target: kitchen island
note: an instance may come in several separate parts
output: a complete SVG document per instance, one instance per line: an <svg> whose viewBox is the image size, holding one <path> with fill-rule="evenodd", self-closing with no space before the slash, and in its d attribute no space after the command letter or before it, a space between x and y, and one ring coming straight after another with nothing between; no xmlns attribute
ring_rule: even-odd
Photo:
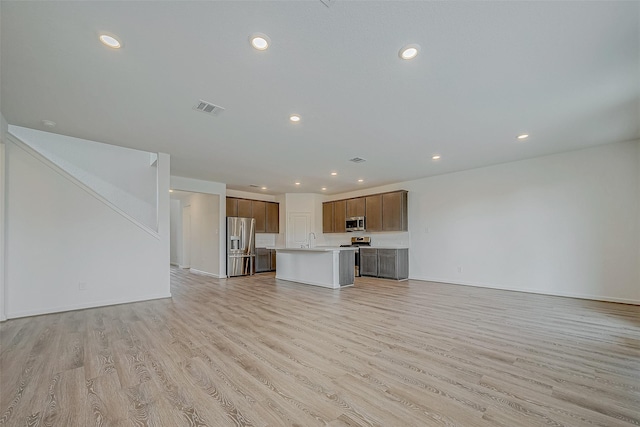
<svg viewBox="0 0 640 427"><path fill-rule="evenodd" d="M349 247L315 247L311 248L276 248L276 279L284 280L336 289L348 286L353 286L354 280L355 248Z"/></svg>

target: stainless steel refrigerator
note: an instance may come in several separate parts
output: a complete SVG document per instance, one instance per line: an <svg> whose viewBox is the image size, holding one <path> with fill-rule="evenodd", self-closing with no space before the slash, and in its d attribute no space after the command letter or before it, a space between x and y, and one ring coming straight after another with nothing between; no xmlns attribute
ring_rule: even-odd
<svg viewBox="0 0 640 427"><path fill-rule="evenodd" d="M231 217L227 217L227 276L229 277L255 274L255 219L251 218Z"/></svg>

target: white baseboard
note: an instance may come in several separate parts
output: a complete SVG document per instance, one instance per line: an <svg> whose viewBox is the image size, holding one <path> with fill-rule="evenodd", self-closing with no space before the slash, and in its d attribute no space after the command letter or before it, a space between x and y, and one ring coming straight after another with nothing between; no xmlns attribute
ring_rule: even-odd
<svg viewBox="0 0 640 427"><path fill-rule="evenodd" d="M201 275L217 278L220 278L218 274L216 274L200 270L192 268L189 268L190 272Z"/></svg>
<svg viewBox="0 0 640 427"><path fill-rule="evenodd" d="M105 300L97 302L85 303L54 307L43 309L29 310L13 312L7 312L7 318L10 319L55 313L93 308L97 308L105 306L124 304L138 302L167 298L171 298L171 293L161 294L151 295L129 299L123 299Z"/></svg>
<svg viewBox="0 0 640 427"><path fill-rule="evenodd" d="M574 298L599 301L619 303L634 305L640 305L640 300L587 294L573 293L555 292L551 293L547 291L525 288L519 288L504 286L498 286L491 284L486 284L473 282L457 281L452 281L449 279L422 277L410 277L410 280L425 281L433 282L456 285L468 286L493 289L519 292L553 296Z"/></svg>
<svg viewBox="0 0 640 427"><path fill-rule="evenodd" d="M178 264L178 267L181 269L188 269L191 267L187 266Z"/></svg>

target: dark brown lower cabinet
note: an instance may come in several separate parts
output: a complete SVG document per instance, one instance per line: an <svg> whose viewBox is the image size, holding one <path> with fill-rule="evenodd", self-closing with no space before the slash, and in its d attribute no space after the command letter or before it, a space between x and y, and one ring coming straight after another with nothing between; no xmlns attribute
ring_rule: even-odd
<svg viewBox="0 0 640 427"><path fill-rule="evenodd" d="M275 255L276 251L273 249L260 248L256 248L256 273L274 271L276 270Z"/></svg>
<svg viewBox="0 0 640 427"><path fill-rule="evenodd" d="M377 277L378 272L377 253L377 249L361 248L359 249L360 265L360 276L370 276Z"/></svg>
<svg viewBox="0 0 640 427"><path fill-rule="evenodd" d="M408 249L392 249L360 248L360 275L367 276L392 279L397 280L403 280L408 278Z"/></svg>

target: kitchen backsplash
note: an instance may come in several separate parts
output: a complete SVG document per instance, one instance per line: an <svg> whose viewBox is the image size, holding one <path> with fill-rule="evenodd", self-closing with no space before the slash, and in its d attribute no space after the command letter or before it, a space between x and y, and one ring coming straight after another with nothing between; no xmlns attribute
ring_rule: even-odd
<svg viewBox="0 0 640 427"><path fill-rule="evenodd" d="M316 245L325 246L338 246L344 244L351 244L351 237L356 237L367 236L371 237L372 246L376 247L383 246L397 246L410 247L410 237L409 232L368 233L366 232L352 232L348 233L329 234L317 233ZM256 247L273 247L279 244L276 242L277 234L272 234L256 233L255 237L256 241Z"/></svg>
<svg viewBox="0 0 640 427"><path fill-rule="evenodd" d="M338 246L342 244L351 244L351 237L359 237L366 236L371 237L371 242L373 247L382 246L395 246L410 247L410 237L409 232L387 232L383 233L351 232L349 233L327 233L321 234L323 242L318 241L318 245L331 246Z"/></svg>
<svg viewBox="0 0 640 427"><path fill-rule="evenodd" d="M256 247L272 247L276 245L276 234L272 234L256 233L255 238L255 243Z"/></svg>

